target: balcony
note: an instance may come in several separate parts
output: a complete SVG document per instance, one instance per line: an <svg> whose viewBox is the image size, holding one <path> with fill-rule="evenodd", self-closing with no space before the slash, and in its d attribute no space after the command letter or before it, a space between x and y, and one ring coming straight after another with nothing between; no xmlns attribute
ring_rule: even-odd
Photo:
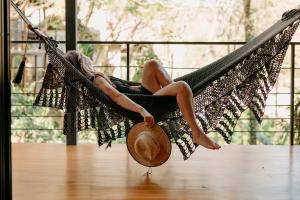
<svg viewBox="0 0 300 200"><path fill-rule="evenodd" d="M295 125L299 120L299 109L296 105L299 101L300 93L299 86L300 69L297 59L300 56L296 54L300 44L299 42L291 42L286 56L277 82L269 95L263 120L262 125L258 125L253 117L247 112L241 117L235 130L233 142L237 144L269 144L278 145L299 144L300 140ZM28 50L28 57L30 61L25 72L25 77L21 85L21 90L19 86L13 87L12 94L12 108L15 112L12 116L12 130L14 142L23 142L18 138L22 137L24 142L36 141L47 142L47 140L65 143L68 140L62 135L63 125L63 113L50 109L42 109L32 106L33 100L39 90L45 71L47 61L43 61L44 57L43 51L34 51L38 46L37 42L33 41L29 41ZM114 46L114 54L120 54L116 56L118 60L110 60L111 65L104 65L99 61L95 63L95 68L99 70L106 71L112 75L123 79L132 80L136 77L136 72L142 67L137 65L139 56L138 48L144 45L148 45L152 48L162 48L160 49L173 48L192 47L196 49L216 49L220 51L220 57L227 53L234 50L245 43L243 42L154 42L148 41L144 42L128 41L78 41L78 46L85 45L101 48ZM166 65L165 69L175 78L183 73L189 73L209 63L196 59L194 59L203 65L202 66L186 67L175 64L171 66ZM18 61L23 52L18 50L26 41L12 41L12 61ZM89 142L96 143L96 139L93 131L87 131L77 134L80 142ZM11 80L13 79L18 67L19 62L13 62L11 70ZM217 133L212 133L215 139L220 143L224 142ZM60 41L60 45L61 49L65 49L65 41ZM214 56L211 60L206 60L206 62L211 62L219 58ZM247 142L254 134L255 138L252 142ZM174 63L174 61L166 59L165 63ZM165 55L162 57L172 57L172 55ZM37 139L32 139L34 135L37 135ZM53 140L49 134L52 132ZM48 119L45 125L44 119ZM251 128L254 123L255 129ZM122 143L125 140L118 140Z"/></svg>
<svg viewBox="0 0 300 200"><path fill-rule="evenodd" d="M300 168L299 146L289 146L295 142L295 131L293 123L299 120L290 108L295 106L299 92L296 87L299 70L295 61L297 57L296 53L299 43L292 41L280 76L290 76L287 80L279 79L270 96L274 99L268 103L266 110L275 110L274 115L268 113L259 129L250 131L236 130L234 135L238 135L242 138L251 134L266 135L271 138L270 143L257 139L256 144L269 144L271 145L223 145L221 150L215 151L199 148L188 161L183 161L177 146L173 144L172 154L169 160L163 165L157 168L152 168L152 175L144 176L148 169L138 164L129 154L124 141L120 140L105 152L104 147L97 148L96 141L90 138L94 132L78 133L80 145L74 146L59 144L28 144L17 143L13 144L13 186L15 199L107 199L139 199L143 198L156 199L276 199L294 199L300 194L296 187L299 183L300 177L298 172ZM78 44L106 45L117 44L125 46L123 65L109 67L123 70L121 78L130 79L137 66L131 64L130 59L135 56L128 54L136 43L155 45L185 45L220 46L225 48L242 45L243 43L230 42L222 43L195 42L191 43L185 42L115 42L85 41ZM62 134L62 127L46 129L47 128L24 127L12 128L12 132L24 132L29 135L43 133L46 139L56 132ZM12 115L13 122L25 118L30 118L34 121L47 119L48 124L52 117L56 121L63 120L62 115L43 115L28 115L24 111L22 115ZM37 72L44 68L33 64L30 70L37 83L43 74ZM37 87L32 87L32 91L21 93L12 93L13 100L15 95L24 96L24 98L34 97ZM19 104L13 102L12 107L33 107L29 103ZM241 125L255 119L245 116L240 119ZM175 67L167 70L195 70L195 68L179 68ZM279 123L278 129L271 126L267 129L263 129L264 124L272 123L276 128ZM222 139L215 134L215 139L222 143ZM14 40L13 45L24 42ZM281 85L286 85L286 89L278 89ZM61 138L61 143L65 143L67 138ZM243 144L240 140L236 140L235 144ZM95 66L99 68L106 68L109 66ZM285 140L277 140L273 138L285 138ZM30 188L35 188L35 192L31 192ZM20 53L11 54L17 57ZM286 124L282 128L281 123ZM81 144L87 142L92 144ZM285 141L281 143L277 141Z"/></svg>
<svg viewBox="0 0 300 200"><path fill-rule="evenodd" d="M67 138L62 134L63 124L63 116L61 112L55 110L32 107L33 100L41 85L47 61L42 50L38 50L38 44L35 40L29 42L28 56L30 60L25 73L25 78L20 87L12 86L11 91L8 83L15 75L25 41L15 40L11 41L11 49L8 49L7 35L8 17L5 7L8 1L1 1L1 40L0 59L1 67L0 76L1 112L0 118L1 138L0 143L1 175L1 199L10 199L11 188L14 199L113 199L214 199L295 199L300 196L299 184L300 176L300 147L299 122L300 68L298 63L300 42L291 42L278 80L270 95L267 104L265 117L261 126L250 127L255 120L248 114L243 115L235 131L233 144L227 145L219 135L213 132L209 135L222 144L222 149L218 151L208 150L200 147L187 161L183 161L182 156L177 146L173 144L172 154L169 160L162 166L150 169L142 166L132 159L128 152L123 140L118 140L112 147L105 151L105 147L98 148L96 142L93 131L74 133L73 137ZM82 45L116 47L120 59L112 65L104 65L100 62L95 62L97 69L115 70L120 78L131 80L135 78L134 73L140 69L135 56L139 56L137 49L139 45L159 46L163 47L178 46L191 46L201 49L223 48L229 52L244 44L244 42L188 42L118 41L76 41L72 31L75 27L74 24L66 27L67 33L71 37L61 42L61 49L65 50ZM223 55L218 55L208 60L197 60L197 66L181 66L172 60L166 59L166 68L175 78L181 73L187 73L205 65ZM75 21L75 7L70 0L65 0L71 4L66 10L68 16L67 20ZM11 51L11 58L7 56ZM152 174L145 174L149 170Z"/></svg>

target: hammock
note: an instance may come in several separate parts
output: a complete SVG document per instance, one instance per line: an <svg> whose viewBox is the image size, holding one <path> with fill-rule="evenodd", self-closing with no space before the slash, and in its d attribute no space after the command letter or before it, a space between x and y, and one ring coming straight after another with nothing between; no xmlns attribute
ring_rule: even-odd
<svg viewBox="0 0 300 200"><path fill-rule="evenodd" d="M247 108L253 112L257 120L261 123L267 96L277 79L290 41L300 22L300 8L284 12L281 20L243 46L224 57L200 69L176 79L175 81L183 80L189 84L194 94L195 110L197 121L205 133L215 131L221 134L226 142L230 144L234 128L242 112ZM33 26L13 2L11 3L31 29L43 43L48 56L49 62L41 89L38 94L34 103L35 106L44 106L64 110L64 133L72 133L74 126L69 127L69 124L76 124L78 130L97 129L98 146L126 136L129 130L133 125L143 120L139 114L125 109L116 104L64 58L64 54L58 47L58 42L48 37ZM144 107L154 116L156 123L164 129L171 140L177 144L185 159L188 159L197 147L192 141L191 131L177 105L175 96L161 96L126 94L130 99ZM140 85L138 83L117 79L129 85Z"/></svg>

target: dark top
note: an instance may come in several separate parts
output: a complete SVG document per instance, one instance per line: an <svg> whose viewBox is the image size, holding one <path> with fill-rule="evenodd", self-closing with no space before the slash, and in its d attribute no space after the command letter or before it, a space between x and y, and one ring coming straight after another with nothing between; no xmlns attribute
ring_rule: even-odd
<svg viewBox="0 0 300 200"><path fill-rule="evenodd" d="M153 93L142 86L142 85L135 87L129 85L120 81L112 81L112 82L116 87L117 90L122 93L137 94L152 95Z"/></svg>
<svg viewBox="0 0 300 200"><path fill-rule="evenodd" d="M145 88L141 85L136 87L131 86L123 82L116 80L111 80L111 81L119 92L123 93L134 94L150 95L154 94L152 92ZM97 76L101 76L101 74L97 74L89 79L93 82L94 80Z"/></svg>

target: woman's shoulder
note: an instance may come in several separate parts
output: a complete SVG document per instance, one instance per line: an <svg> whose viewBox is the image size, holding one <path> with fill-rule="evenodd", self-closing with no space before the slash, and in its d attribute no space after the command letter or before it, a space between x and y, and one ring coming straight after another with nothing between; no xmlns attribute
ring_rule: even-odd
<svg viewBox="0 0 300 200"><path fill-rule="evenodd" d="M111 76L107 76L104 74L100 72L96 72L95 74L94 72L93 80L99 77L111 84L111 85L115 87L115 85L113 81L113 80L110 79Z"/></svg>

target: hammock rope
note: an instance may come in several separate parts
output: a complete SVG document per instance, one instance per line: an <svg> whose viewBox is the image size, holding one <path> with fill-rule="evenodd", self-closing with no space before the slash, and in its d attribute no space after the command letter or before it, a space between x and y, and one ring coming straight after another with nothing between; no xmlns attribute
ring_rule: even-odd
<svg viewBox="0 0 300 200"><path fill-rule="evenodd" d="M230 144L235 126L243 111L248 108L253 112L257 120L261 123L267 97L278 77L289 43L299 24L300 12L298 8L283 13L282 19L254 39L228 55L214 62L191 73L175 79L175 81L182 80L189 84L194 94L195 112L198 124L206 132L215 131L221 134L226 142ZM139 114L126 110L115 103L64 58L64 54L58 47L58 43L36 29L32 25L22 12L17 11L28 25L29 29L34 32L43 43L48 56L49 62L42 87L36 98L34 105L50 107L60 109L65 112L64 123L64 133L68 133L74 126L68 128L68 124L75 124L79 131L90 129L97 129L98 146L126 136L131 127L135 124L143 120ZM192 135L191 130L177 106L175 97L146 95L125 94L131 99L145 108L154 116L155 120L166 132L171 140L176 143L182 153L184 159L188 159L197 147L192 141ZM116 79L130 85L139 85L137 83L110 77L112 79Z"/></svg>

